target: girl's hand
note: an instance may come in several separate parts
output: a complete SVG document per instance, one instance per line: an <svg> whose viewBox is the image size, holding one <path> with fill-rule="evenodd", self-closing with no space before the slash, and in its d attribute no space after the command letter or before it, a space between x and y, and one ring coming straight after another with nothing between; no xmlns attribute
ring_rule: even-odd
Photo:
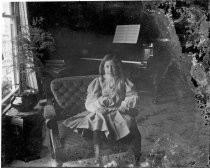
<svg viewBox="0 0 210 168"><path fill-rule="evenodd" d="M124 107L122 106L121 106L117 109L121 112L124 113L128 110Z"/></svg>
<svg viewBox="0 0 210 168"><path fill-rule="evenodd" d="M104 96L101 96L98 100L98 101L101 106L108 107L109 105L109 98Z"/></svg>
<svg viewBox="0 0 210 168"><path fill-rule="evenodd" d="M124 113L129 110L126 103L123 101L118 109L120 112Z"/></svg>
<svg viewBox="0 0 210 168"><path fill-rule="evenodd" d="M104 108L101 108L97 110L99 113L103 114L107 114L108 112L109 111Z"/></svg>

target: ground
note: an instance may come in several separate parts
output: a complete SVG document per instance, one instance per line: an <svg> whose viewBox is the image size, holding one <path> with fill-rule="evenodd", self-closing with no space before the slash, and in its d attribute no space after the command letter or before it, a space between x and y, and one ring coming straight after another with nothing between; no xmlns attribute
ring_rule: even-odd
<svg viewBox="0 0 210 168"><path fill-rule="evenodd" d="M191 164L195 166L204 167L207 165L209 139L210 135L209 131L209 127L205 126L200 113L196 108L196 101L192 96L163 102L160 104L152 104L152 96L148 93L141 93L140 100L141 100L138 108L139 110L139 114L136 119L137 119L138 127L142 135L142 147L143 155L142 162L146 160L146 158L154 161L158 161L157 156L164 157L166 155L171 165L184 166ZM54 166L54 162L51 158L48 151L47 153L43 154L43 158L26 163L19 161L15 161L10 165L13 167L26 167L37 166L41 167L48 166ZM122 154L114 155L110 156L110 158L104 157L104 164L105 164L113 159L117 161L119 165L120 164L130 164L133 160L129 154L121 153ZM93 159L73 161L66 162L62 166L93 166ZM156 164L161 164L157 162Z"/></svg>

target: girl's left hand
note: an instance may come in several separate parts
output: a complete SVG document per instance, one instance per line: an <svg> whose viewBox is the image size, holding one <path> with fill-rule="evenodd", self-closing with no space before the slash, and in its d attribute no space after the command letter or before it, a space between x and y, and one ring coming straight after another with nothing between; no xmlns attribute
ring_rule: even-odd
<svg viewBox="0 0 210 168"><path fill-rule="evenodd" d="M118 109L120 112L125 113L126 109L126 108L122 106L121 105Z"/></svg>
<svg viewBox="0 0 210 168"><path fill-rule="evenodd" d="M108 107L109 103L109 98L105 96L101 96L98 100L99 104L104 107Z"/></svg>
<svg viewBox="0 0 210 168"><path fill-rule="evenodd" d="M124 103L123 101L118 109L119 111L123 113L127 111L128 111L128 109L125 102Z"/></svg>
<svg viewBox="0 0 210 168"><path fill-rule="evenodd" d="M98 108L98 112L102 114L107 114L108 112L109 111L104 108L100 108L99 110Z"/></svg>

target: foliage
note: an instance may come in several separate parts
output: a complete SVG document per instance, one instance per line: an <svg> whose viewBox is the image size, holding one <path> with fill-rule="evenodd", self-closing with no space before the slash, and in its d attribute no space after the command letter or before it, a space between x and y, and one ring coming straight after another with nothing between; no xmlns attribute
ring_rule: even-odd
<svg viewBox="0 0 210 168"><path fill-rule="evenodd" d="M183 139L178 135L174 136L168 134L164 134L160 137L158 137L151 149L149 156L146 160L149 166L147 167L159 167L163 168L176 167L188 167L192 165L196 165L196 164L205 154L205 152L198 147L193 144L188 144L190 143Z"/></svg>
<svg viewBox="0 0 210 168"><path fill-rule="evenodd" d="M210 100L209 98L210 94L207 91L208 86L209 88L210 82L208 79L210 76L209 77L210 64L210 60L209 56L210 46L208 36L208 31L207 12L206 12L198 6L193 5L187 8L186 7L180 8L182 9L177 12L180 12L183 18L181 21L185 26L186 32L185 47L188 54L188 56L192 58L191 60L192 64L190 72L192 78L197 82L197 86L195 87L194 85L193 89L196 95L196 98L201 97L205 98L206 100L202 102L204 106L204 112L202 112L202 114L207 123L205 124L210 124L210 113L206 109L210 108L208 106Z"/></svg>
<svg viewBox="0 0 210 168"><path fill-rule="evenodd" d="M147 13L151 13L156 15L162 12L168 17L168 27L170 28L175 27L180 42L182 47L182 52L176 59L176 61L182 71L187 77L191 81L195 81L189 85L195 94L200 104L202 104L203 109L202 114L206 121L210 126L210 90L210 55L209 57L210 49L210 42L208 37L209 33L208 30L209 28L207 19L208 9L208 1L206 0L201 1L191 0L176 1L174 0L161 0L163 1L149 2L143 2L143 8Z"/></svg>
<svg viewBox="0 0 210 168"><path fill-rule="evenodd" d="M210 50L210 44L208 36L209 34L208 30L209 28L207 18L207 12L202 6L198 6L195 2L191 1L186 1L187 6L182 6L174 10L174 14L178 14L180 18L174 19L175 27L177 24L177 27L182 25L182 29L184 36L182 43L183 45L183 52L187 54L182 54L182 58L184 61L185 57L191 57L191 63L190 61L191 67L190 74L192 79L196 82L196 86L192 84L192 88L195 93L197 99L200 104L204 107L200 109L205 120L206 124L210 124L210 115L209 110L210 98L210 94L208 90L210 85L210 58L209 54ZM206 2L207 6L208 4L207 0Z"/></svg>
<svg viewBox="0 0 210 168"><path fill-rule="evenodd" d="M44 19L41 17L39 18L34 18L32 22L32 26L30 26L29 31L31 32L29 32L31 36L31 46L35 48L33 48L33 53L41 59L44 57L44 52L47 52L49 54L55 51L55 43L54 38L51 33L48 32L41 28L42 24Z"/></svg>
<svg viewBox="0 0 210 168"><path fill-rule="evenodd" d="M50 33L41 28L44 19L41 17L39 18L33 18L32 23L31 25L23 27L21 27L16 39L18 48L17 61L18 68L20 72L20 80L24 80L24 76L28 75L28 73L32 73L36 72L37 76L41 76L41 71L43 67L42 61L45 57L49 55L55 51L55 42L53 37ZM28 88L26 86L21 86L25 89L24 90ZM24 82L20 82L23 84L24 85Z"/></svg>
<svg viewBox="0 0 210 168"><path fill-rule="evenodd" d="M35 62L35 65L38 61L38 66L46 54L49 54L55 51L55 44L53 36L48 32L47 32L41 28L41 25L43 21L43 18L36 18L34 19L33 19L32 23L33 24L28 27L21 27L21 32L17 34L18 51L20 51L18 54L18 60L20 61L19 64L31 63Z"/></svg>

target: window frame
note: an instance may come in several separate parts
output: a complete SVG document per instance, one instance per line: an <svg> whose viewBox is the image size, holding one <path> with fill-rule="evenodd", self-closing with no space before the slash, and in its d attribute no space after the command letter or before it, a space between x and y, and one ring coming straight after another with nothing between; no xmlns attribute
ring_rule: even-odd
<svg viewBox="0 0 210 168"><path fill-rule="evenodd" d="M1 102L2 106L2 116L11 106L10 101L14 94L18 92L19 90L19 86L16 85L19 85L19 71L16 71L14 70L17 65L17 58L14 56L16 55L18 51L17 50L17 44L15 39L17 35L17 16L13 13L15 12L13 6L13 2L3 2L9 4L10 12L11 10L10 14L7 14L4 10L2 14L2 19L11 19L10 21L11 41L11 49L13 64L12 63L14 74L13 72L14 78L14 87L10 93L3 98ZM3 36L3 31L2 34ZM2 46L3 48L3 45ZM3 70L3 67L2 68Z"/></svg>

